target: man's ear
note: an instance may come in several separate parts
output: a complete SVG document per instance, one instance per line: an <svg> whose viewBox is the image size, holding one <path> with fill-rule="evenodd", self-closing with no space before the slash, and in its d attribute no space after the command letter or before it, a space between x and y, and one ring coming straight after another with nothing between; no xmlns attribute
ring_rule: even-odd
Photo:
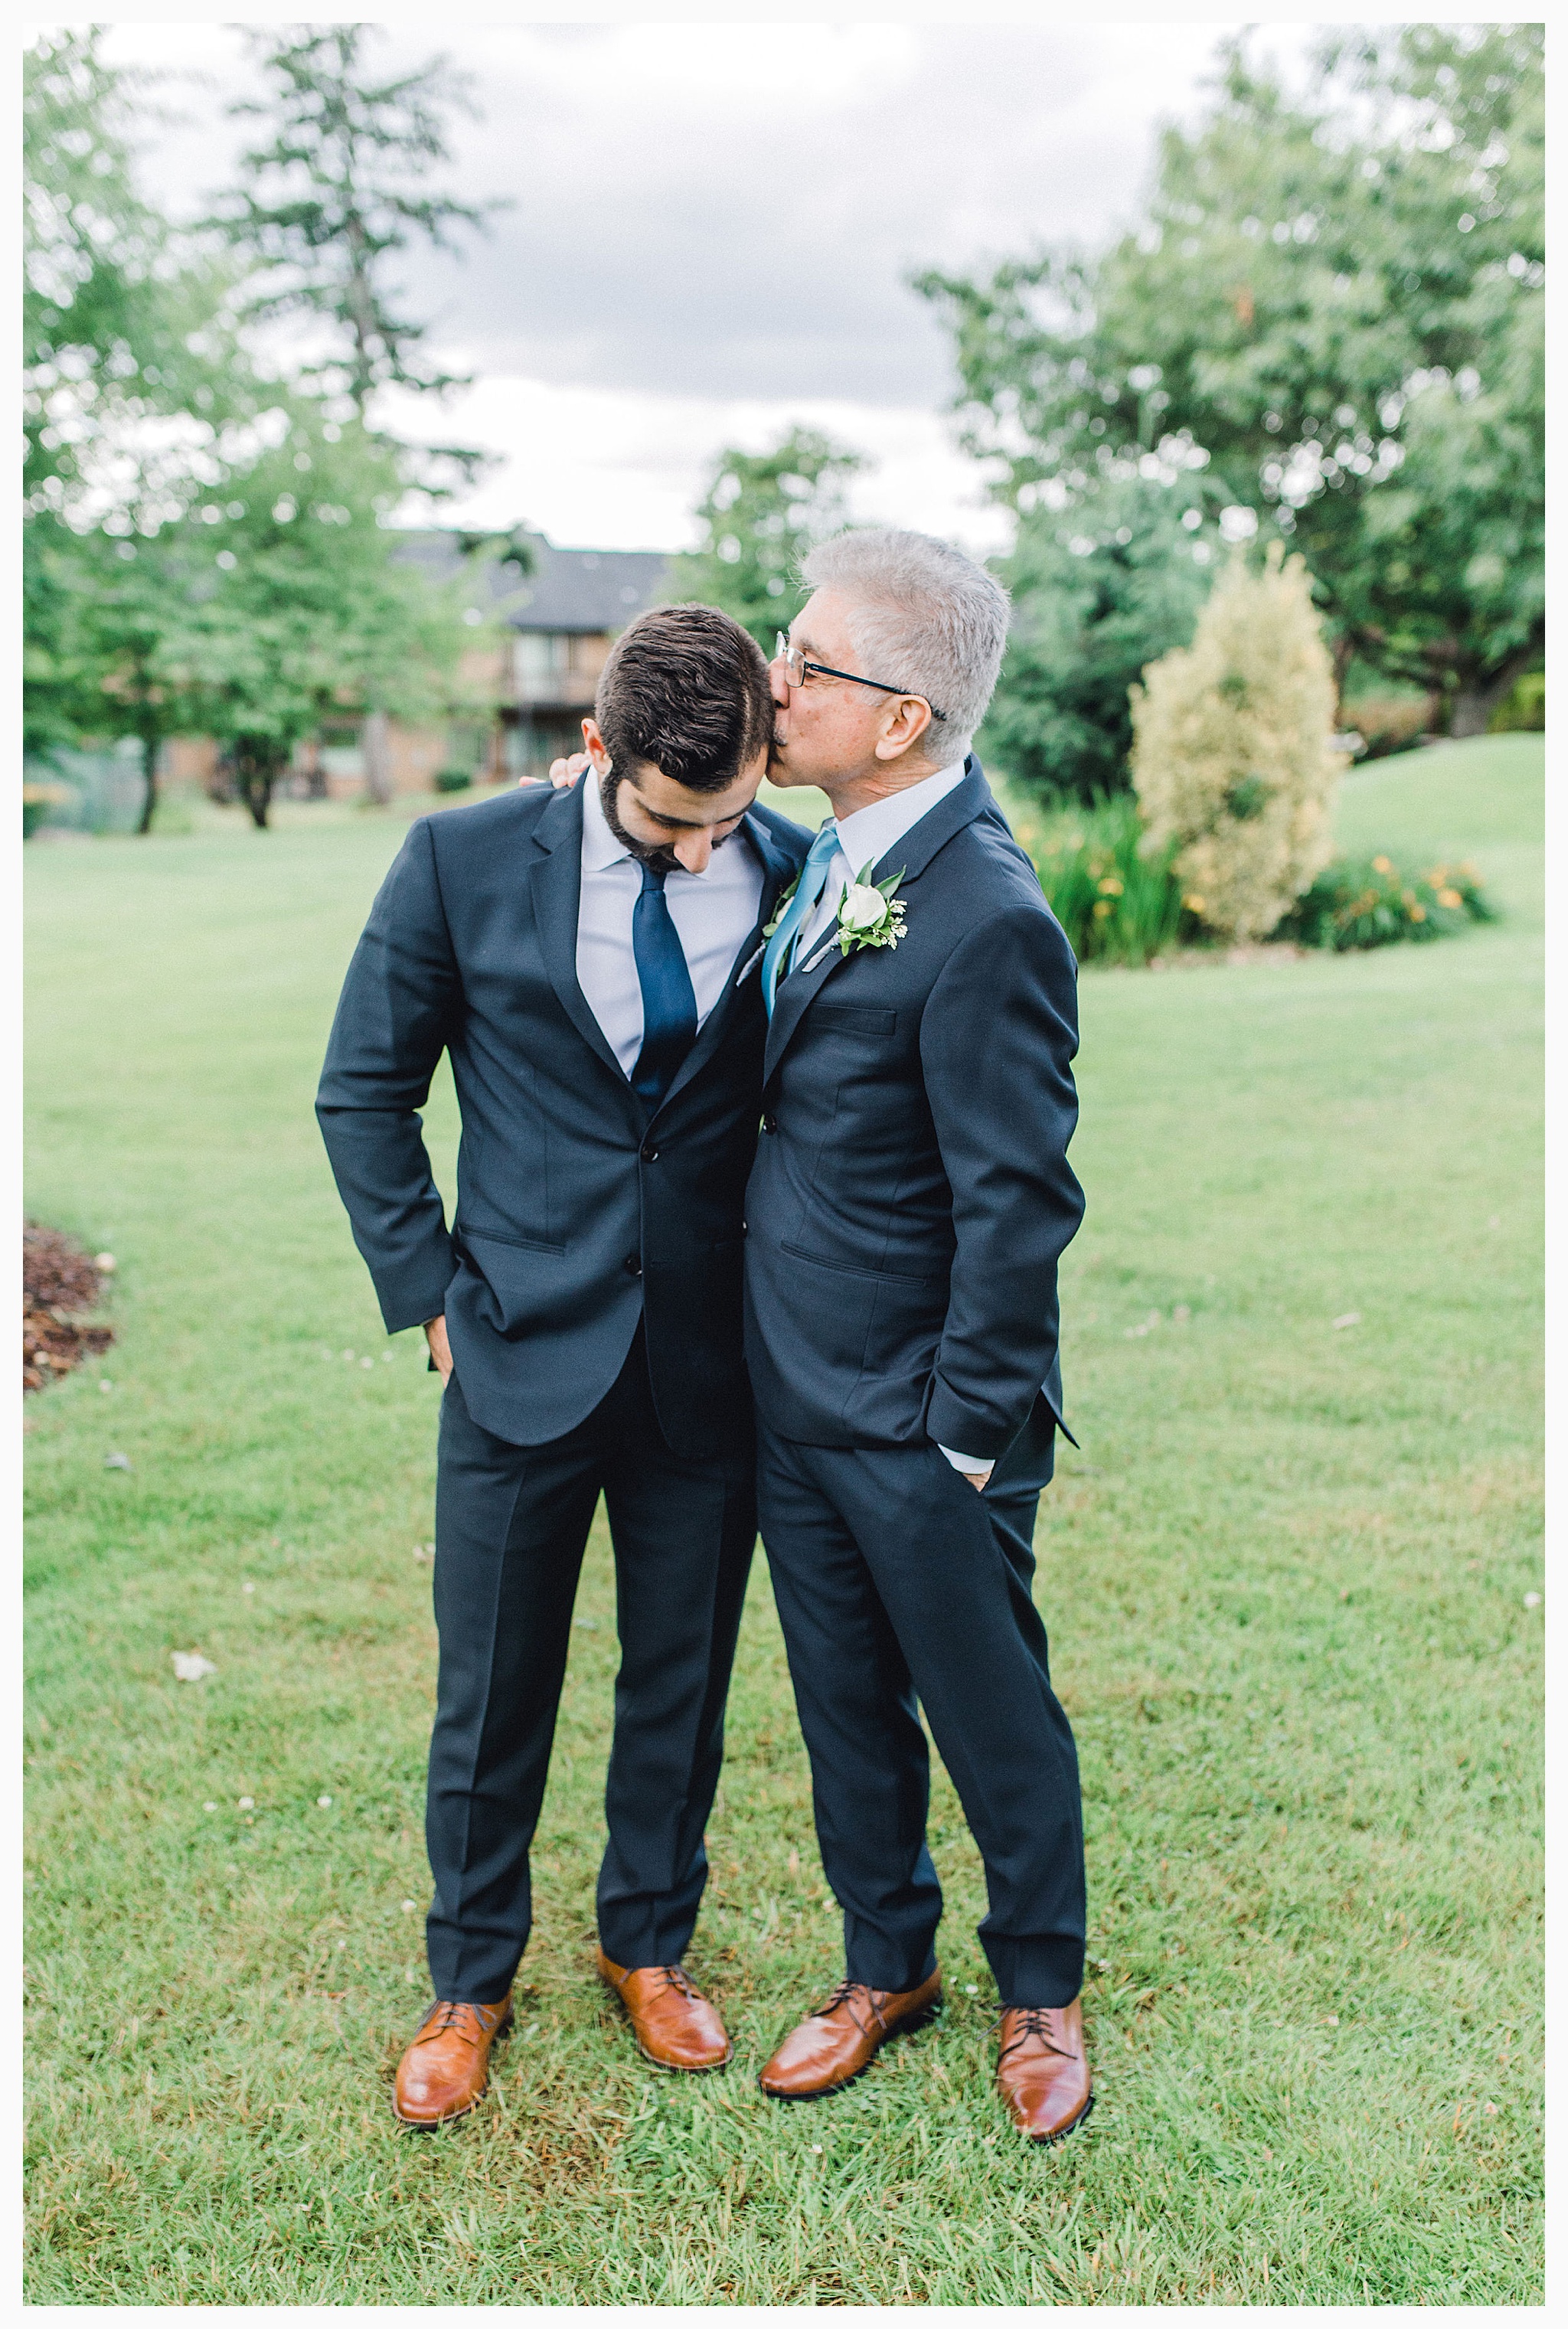
<svg viewBox="0 0 1568 2329"><path fill-rule="evenodd" d="M609 773L613 765L596 720L590 714L581 721L581 730L586 749L596 770L601 777Z"/></svg>
<svg viewBox="0 0 1568 2329"><path fill-rule="evenodd" d="M890 704L874 750L878 759L887 760L898 759L918 746L932 724L931 708L921 697L905 696ZM924 752L917 752L917 758L926 758Z"/></svg>

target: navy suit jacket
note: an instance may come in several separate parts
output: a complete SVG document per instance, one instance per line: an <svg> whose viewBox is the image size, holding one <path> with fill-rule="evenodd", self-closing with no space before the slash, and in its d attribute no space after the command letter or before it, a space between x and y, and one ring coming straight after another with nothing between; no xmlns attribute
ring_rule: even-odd
<svg viewBox="0 0 1568 2329"><path fill-rule="evenodd" d="M1078 1112L1071 1063L1077 1049L1076 962L1028 858L1014 839L974 758L962 779L873 870L874 882L902 872L907 932L897 947L809 956L779 985L765 1053L763 1133L746 1195L746 1350L760 1413L783 1437L825 1447L888 1447L932 1441L982 1458L999 1457L1025 1432L1062 1422L1056 1264L1082 1220L1083 1195L1066 1158Z"/></svg>
<svg viewBox="0 0 1568 2329"><path fill-rule="evenodd" d="M414 823L383 883L347 971L316 1103L332 1167L391 1333L445 1313L457 1375L470 1415L495 1437L526 1447L555 1439L584 1419L613 1385L642 1315L659 1424L676 1453L699 1459L751 1429L741 1348L742 1195L756 1145L766 1022L756 969L739 980L780 890L799 870L810 837L771 810L754 807L741 827L765 870L758 926L658 1109L647 1114L584 1000L575 971L582 825L582 792L537 787ZM419 1117L443 1049L449 1054L462 1118L455 1218L449 1231Z"/></svg>

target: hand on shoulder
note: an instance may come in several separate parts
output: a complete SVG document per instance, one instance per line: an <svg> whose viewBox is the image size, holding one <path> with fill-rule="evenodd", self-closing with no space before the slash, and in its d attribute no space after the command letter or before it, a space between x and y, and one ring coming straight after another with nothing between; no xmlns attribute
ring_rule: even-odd
<svg viewBox="0 0 1568 2329"><path fill-rule="evenodd" d="M549 783L556 789L570 789L590 763L587 752L579 752L569 757L553 760L549 772ZM520 787L540 782L536 778L524 777L519 779Z"/></svg>

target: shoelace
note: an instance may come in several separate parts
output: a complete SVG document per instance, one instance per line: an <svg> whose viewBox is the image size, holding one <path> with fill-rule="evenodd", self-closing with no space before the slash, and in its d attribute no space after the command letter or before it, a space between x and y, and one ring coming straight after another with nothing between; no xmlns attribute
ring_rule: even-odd
<svg viewBox="0 0 1568 2329"><path fill-rule="evenodd" d="M1075 2059L1069 2050L1056 2043L1051 2035L1045 2017L1051 2009L1025 2008L1015 2010L1019 2016L1018 2027L1001 2051L1000 2060L1023 2046L1032 2038L1036 2038L1051 2051L1069 2060Z"/></svg>
<svg viewBox="0 0 1568 2329"><path fill-rule="evenodd" d="M666 1984L683 1996L697 2002L702 2002L701 1994L685 1974L683 1966L675 1963L661 1968Z"/></svg>
<svg viewBox="0 0 1568 2329"><path fill-rule="evenodd" d="M868 2034L866 2025L856 2010L855 2002L858 1995L872 2001L871 2011L875 2020L882 2023L883 2017L874 2003L875 1994L865 1985L846 1979L843 1979L824 2003L810 2009L809 2018L827 2018L841 2007L846 2008L852 2020L864 2034Z"/></svg>
<svg viewBox="0 0 1568 2329"><path fill-rule="evenodd" d="M421 2039L430 2039L455 2029L472 2043L487 2033L481 2009L461 2002L441 2001L439 2008L439 2019L432 2019L420 2033ZM477 2029L465 2028L459 2019L465 2014L473 2015Z"/></svg>

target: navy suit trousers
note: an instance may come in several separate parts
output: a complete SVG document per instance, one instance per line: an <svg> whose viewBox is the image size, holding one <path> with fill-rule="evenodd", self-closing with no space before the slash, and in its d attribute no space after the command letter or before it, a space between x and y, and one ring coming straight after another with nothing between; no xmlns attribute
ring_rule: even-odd
<svg viewBox="0 0 1568 2329"><path fill-rule="evenodd" d="M439 1432L434 1596L439 1642L439 1698L428 1771L427 1843L436 1889L426 1933L437 1997L494 2004L509 1989L533 1923L529 1854L543 1795L581 1564L598 1499L605 1496L615 1557L621 1655L606 1796L609 1839L597 1888L600 1941L612 1962L633 1969L679 1961L694 1927L708 1870L703 1837L722 1765L725 1697L756 1531L752 1446L743 1433L722 1459L686 1461L670 1451L654 1410L641 1325L618 1380L595 1410L574 1429L539 1447L515 1446L473 1422L455 1374L443 1395Z"/></svg>
<svg viewBox="0 0 1568 2329"><path fill-rule="evenodd" d="M759 1513L813 1777L814 1809L826 1877L844 1913L847 1976L876 1988L907 1992L930 1975L942 1896L926 1843L930 1766L921 1706L984 1860L990 1909L978 1931L1005 2005L1064 2005L1080 1993L1085 1943L1085 1887L1079 1775L1071 1726L1049 1683L1046 1634L1032 1598L1034 1529L1040 1487L1051 1463L1006 1452L982 1496L929 1441L895 1448L835 1448L788 1440L760 1426Z"/></svg>

